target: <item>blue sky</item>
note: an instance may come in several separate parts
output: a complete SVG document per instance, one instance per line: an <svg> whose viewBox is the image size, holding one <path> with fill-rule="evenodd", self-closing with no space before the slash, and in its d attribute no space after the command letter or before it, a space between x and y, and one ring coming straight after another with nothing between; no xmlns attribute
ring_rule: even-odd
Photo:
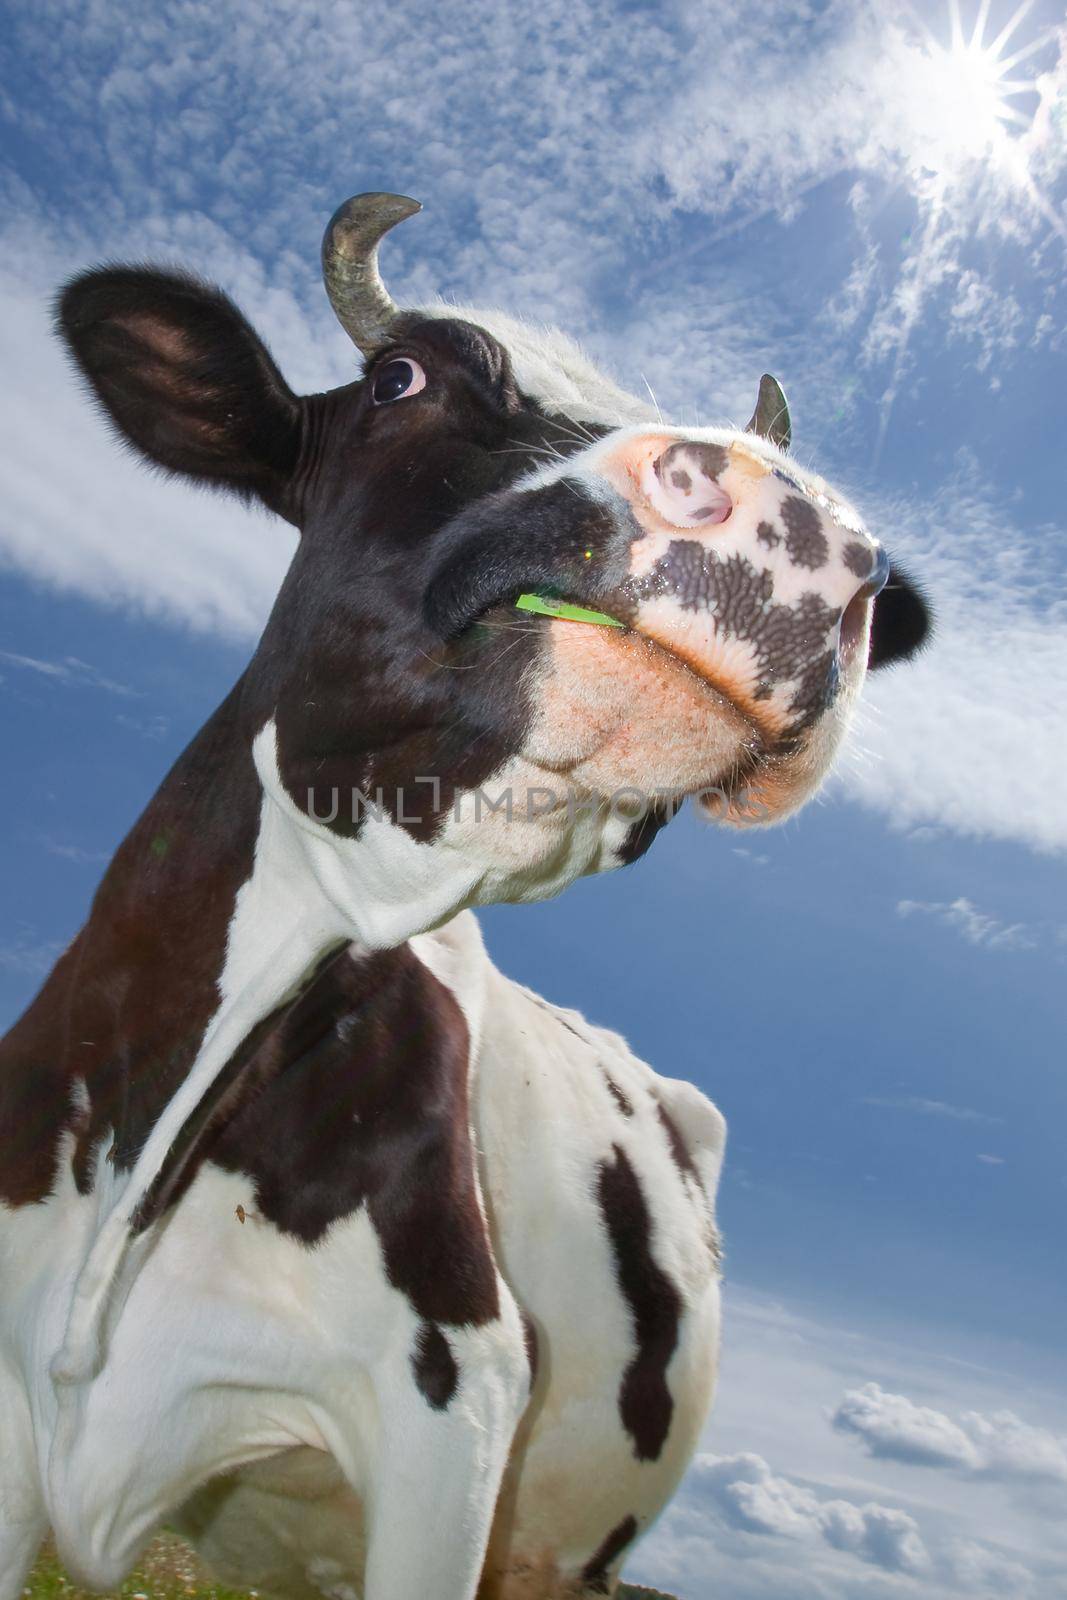
<svg viewBox="0 0 1067 1600"><path fill-rule="evenodd" d="M166 769L242 668L291 548L283 525L153 478L118 453L70 378L47 330L47 299L64 276L100 258L180 261L223 283L263 330L293 385L316 389L352 376L352 351L330 317L316 267L323 221L347 194L377 187L416 194L427 209L387 246L386 276L401 302L442 294L559 323L678 421L743 421L763 369L778 373L792 398L797 454L843 486L933 591L940 630L924 661L877 682L827 795L780 831L737 837L681 817L635 870L577 886L559 903L487 913L489 945L505 970L625 1033L662 1072L692 1077L723 1106L732 1132L721 1206L729 1251L727 1332L720 1403L685 1491L630 1569L693 1600L1067 1595L1064 1206L1067 764L1062 374L1067 333L1067 100L1057 5L1034 0L1001 53L1032 49L1007 75L1040 83L1010 102L1026 119L996 134L984 88L946 62L950 12L846 1L731 4L572 1L451 7L290 4L14 4L2 55L0 103L0 444L5 492L0 505L0 1027L12 1021L79 922L107 858ZM984 38L996 39L1016 7L990 0ZM960 3L968 35L980 4Z"/></svg>

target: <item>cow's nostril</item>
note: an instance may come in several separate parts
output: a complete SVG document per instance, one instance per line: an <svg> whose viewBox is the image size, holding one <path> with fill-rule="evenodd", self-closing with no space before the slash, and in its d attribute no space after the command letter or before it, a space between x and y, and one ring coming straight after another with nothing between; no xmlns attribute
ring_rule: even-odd
<svg viewBox="0 0 1067 1600"><path fill-rule="evenodd" d="M871 571L859 592L861 598L872 599L880 593L887 583L890 570L890 563L888 555L884 548L879 545L876 550L875 563Z"/></svg>
<svg viewBox="0 0 1067 1600"><path fill-rule="evenodd" d="M680 441L671 445L656 459L647 463L642 473L642 487L648 499L660 515L673 526L681 528L698 528L725 522L734 508L730 497L718 482L718 475L728 463L727 453L719 446L703 443Z"/></svg>
<svg viewBox="0 0 1067 1600"><path fill-rule="evenodd" d="M846 662L852 658L859 641L863 637L871 610L870 604L886 585L890 569L889 558L882 546L875 546L872 564L869 572L844 610L840 630L840 658Z"/></svg>

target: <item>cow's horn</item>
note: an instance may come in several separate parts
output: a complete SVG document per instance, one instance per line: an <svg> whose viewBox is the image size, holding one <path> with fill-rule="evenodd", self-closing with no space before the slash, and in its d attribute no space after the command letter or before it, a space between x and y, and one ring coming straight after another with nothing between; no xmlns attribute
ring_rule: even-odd
<svg viewBox="0 0 1067 1600"><path fill-rule="evenodd" d="M784 450L788 450L791 442L791 423L787 400L781 386L773 376L765 374L761 377L756 408L745 430L767 438Z"/></svg>
<svg viewBox="0 0 1067 1600"><path fill-rule="evenodd" d="M323 238L322 257L325 288L339 321L364 356L369 358L385 343L398 309L381 280L377 265L378 247L383 236L395 225L421 210L421 203L405 196L374 192L354 196L339 207L328 224Z"/></svg>

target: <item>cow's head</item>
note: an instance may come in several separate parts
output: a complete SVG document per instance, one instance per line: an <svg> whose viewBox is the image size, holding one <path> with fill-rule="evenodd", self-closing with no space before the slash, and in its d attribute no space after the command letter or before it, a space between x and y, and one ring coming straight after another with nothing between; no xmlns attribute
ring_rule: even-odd
<svg viewBox="0 0 1067 1600"><path fill-rule="evenodd" d="M299 528L302 540L243 688L242 712L264 786L306 833L417 877L430 857L463 864L457 896L470 901L544 895L574 876L634 858L684 796L701 795L711 813L736 826L782 818L812 794L826 773L867 670L911 654L927 629L923 603L847 503L788 458L789 420L780 388L766 378L748 430L672 427L602 377L568 340L491 313L397 310L379 279L375 255L384 231L418 207L393 195L350 200L331 221L323 250L327 288L340 319L367 361L362 377L325 394L294 396L252 327L222 294L185 275L112 267L80 276L61 297L59 325L104 408L128 441L157 466L261 501ZM549 614L558 601L593 611L608 621L571 621Z"/></svg>

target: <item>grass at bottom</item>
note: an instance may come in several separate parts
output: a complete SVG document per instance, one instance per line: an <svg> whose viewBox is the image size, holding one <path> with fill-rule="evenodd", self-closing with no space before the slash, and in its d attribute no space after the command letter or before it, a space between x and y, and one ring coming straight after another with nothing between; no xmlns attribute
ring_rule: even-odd
<svg viewBox="0 0 1067 1600"><path fill-rule="evenodd" d="M163 1534L153 1542L139 1567L114 1594L111 1600L254 1600L257 1591L228 1589L214 1583L208 1578L187 1545L175 1536ZM100 1600L99 1596L80 1588L67 1578L52 1549L46 1546L24 1592L30 1600ZM616 1600L674 1600L671 1596L647 1589L621 1585Z"/></svg>
<svg viewBox="0 0 1067 1600"><path fill-rule="evenodd" d="M175 1536L163 1534L153 1542L137 1569L113 1595L110 1600L174 1600L248 1600L256 1591L228 1589L211 1581L186 1544ZM52 1548L47 1545L29 1579L25 1594L31 1600L101 1600L98 1595L80 1587L67 1577Z"/></svg>

